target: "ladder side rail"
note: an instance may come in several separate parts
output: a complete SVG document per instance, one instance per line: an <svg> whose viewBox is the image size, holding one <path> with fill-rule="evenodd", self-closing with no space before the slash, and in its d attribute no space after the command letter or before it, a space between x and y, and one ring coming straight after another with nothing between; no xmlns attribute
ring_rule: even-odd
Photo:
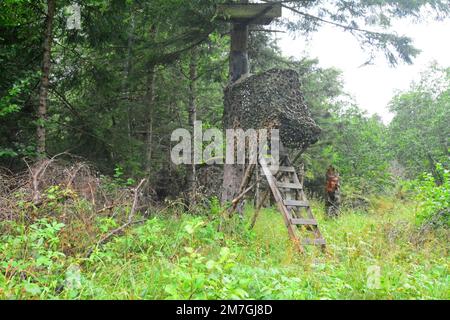
<svg viewBox="0 0 450 320"><path fill-rule="evenodd" d="M291 223L290 218L291 220L291 215L283 203L283 198L280 191L276 185L275 180L270 170L264 157L260 157L260 163L269 185L271 189L277 204L278 208L282 214L285 224L288 230L289 235L292 240L294 240L300 251L304 251L297 236L294 227Z"/></svg>

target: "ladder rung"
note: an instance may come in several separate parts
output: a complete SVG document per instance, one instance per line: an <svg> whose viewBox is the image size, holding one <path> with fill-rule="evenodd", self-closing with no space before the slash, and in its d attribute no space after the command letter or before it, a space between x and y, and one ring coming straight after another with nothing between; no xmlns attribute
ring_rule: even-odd
<svg viewBox="0 0 450 320"><path fill-rule="evenodd" d="M278 182L277 181L277 186L281 188L292 189L297 189L302 190L302 186L300 184L294 183Z"/></svg>
<svg viewBox="0 0 450 320"><path fill-rule="evenodd" d="M302 242L303 245L324 245L326 244L325 240L321 238L319 239L310 239L306 238L308 239L303 239Z"/></svg>
<svg viewBox="0 0 450 320"><path fill-rule="evenodd" d="M289 206L305 207L309 207L309 203L308 201L294 200L284 200L284 205Z"/></svg>
<svg viewBox="0 0 450 320"><path fill-rule="evenodd" d="M288 230L289 236L295 240L299 247L300 251L303 251L302 245L321 245L324 250L326 243L320 233L317 220L314 219L308 201L292 200L283 199L283 193L293 196L291 191L287 190L283 192L279 189L291 189L303 190L303 188L299 181L294 168L291 163L285 149L280 147L281 158L280 163L285 163L285 166L280 166L279 170L275 172L270 167L263 156L259 161L261 166L262 172L266 178L268 184L277 203L278 208L283 216L284 221ZM314 232L314 236L320 237L315 239L307 238L302 240L298 238L294 225L304 225L307 230ZM295 182L277 181L275 173L279 172L292 172ZM306 208L309 218L292 218L292 211L299 211L294 208L297 207L302 207ZM282 146L281 141L279 146ZM281 173L279 176L283 176Z"/></svg>
<svg viewBox="0 0 450 320"><path fill-rule="evenodd" d="M275 173L278 172L289 172L293 173L295 172L295 168L291 166L279 166L277 172L276 170L272 170L270 171Z"/></svg>
<svg viewBox="0 0 450 320"><path fill-rule="evenodd" d="M305 219L295 218L291 218L291 224L298 225L317 225L317 221L314 219Z"/></svg>

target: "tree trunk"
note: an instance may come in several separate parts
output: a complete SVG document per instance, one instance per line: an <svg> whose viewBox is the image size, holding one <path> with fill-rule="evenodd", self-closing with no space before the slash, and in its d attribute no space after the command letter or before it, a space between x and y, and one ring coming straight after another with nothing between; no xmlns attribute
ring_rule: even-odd
<svg viewBox="0 0 450 320"><path fill-rule="evenodd" d="M153 132L153 124L154 110L155 96L156 66L153 61L149 61L148 65L149 65L147 73L146 104L147 107L145 119L145 132L146 130L145 139L145 170L148 176L151 172L152 158ZM157 31L156 26L152 25L150 28L150 40L152 41L155 39Z"/></svg>
<svg viewBox="0 0 450 320"><path fill-rule="evenodd" d="M146 99L147 109L145 121L146 132L145 147L145 170L147 174L150 174L151 170L152 146L153 142L153 113L155 97L155 78L156 80L155 65L151 65L148 71L147 80L147 90Z"/></svg>
<svg viewBox="0 0 450 320"><path fill-rule="evenodd" d="M230 84L232 83L248 73L249 68L247 47L248 43L248 25L244 24L234 23L231 35L231 45L229 69ZM244 165L237 165L225 164L224 167L222 195L221 199L223 203L233 200L236 195L238 194L244 171ZM228 116L231 112L224 108L224 129L232 129L239 126L239 119ZM248 0L241 0L240 3L248 3Z"/></svg>
<svg viewBox="0 0 450 320"><path fill-rule="evenodd" d="M49 80L49 76L51 64L51 52L53 28L53 23L55 11L55 0L48 0L47 2L48 10L45 25L45 31L43 47L42 74L40 85L38 115L38 122L36 134L37 136L37 151L40 157L44 156L46 151L46 134L45 123L47 116L47 112Z"/></svg>
<svg viewBox="0 0 450 320"><path fill-rule="evenodd" d="M125 60L124 75L122 85L122 89L127 105L127 132L129 140L133 135L133 115L132 110L130 104L131 103L130 98L130 92L129 79L132 66L131 64L132 54L132 50L134 42L135 20L134 15L135 14L131 13L131 23L130 30L128 34L127 47L127 52Z"/></svg>
<svg viewBox="0 0 450 320"><path fill-rule="evenodd" d="M232 83L238 80L242 76L248 74L249 70L248 55L247 49L248 43L248 25L245 24L235 23L232 30L231 35L231 40L230 63L229 67L230 77L230 82Z"/></svg>
<svg viewBox="0 0 450 320"><path fill-rule="evenodd" d="M435 184L439 187L440 186L444 183L443 178L439 172L436 167L436 162L433 158L430 152L427 152L427 156L429 164L430 169L434 179Z"/></svg>
<svg viewBox="0 0 450 320"><path fill-rule="evenodd" d="M188 107L189 125L192 129L192 132L194 132L194 126L197 119L196 96L197 65L197 53L195 47L191 52L191 58L189 68L189 100ZM188 179L189 188L188 192L191 196L189 197L191 205L195 204L196 184L196 164L193 158L192 161L191 167L188 171L187 179ZM194 146L194 141L195 137L193 133L192 138L192 146Z"/></svg>

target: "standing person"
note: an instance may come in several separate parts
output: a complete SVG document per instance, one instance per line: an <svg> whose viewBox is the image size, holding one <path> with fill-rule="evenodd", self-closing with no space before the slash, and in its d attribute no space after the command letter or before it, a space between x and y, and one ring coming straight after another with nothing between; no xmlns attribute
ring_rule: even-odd
<svg viewBox="0 0 450 320"><path fill-rule="evenodd" d="M340 198L340 188L339 175L334 167L330 165L326 173L325 199L325 204L326 212L329 217L334 217L338 216L339 212Z"/></svg>

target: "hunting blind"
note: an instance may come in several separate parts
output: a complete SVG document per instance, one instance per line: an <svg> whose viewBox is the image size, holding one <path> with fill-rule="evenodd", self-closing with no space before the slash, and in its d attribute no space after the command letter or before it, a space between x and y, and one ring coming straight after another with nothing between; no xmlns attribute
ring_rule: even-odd
<svg viewBox="0 0 450 320"><path fill-rule="evenodd" d="M248 26L251 24L268 25L275 19L281 17L281 3L263 4L251 4L241 0L241 4L223 4L217 6L216 14L219 19L232 23L230 55L230 83L225 91L224 106L224 120L225 128L233 128L238 122L241 128L279 128L281 135L279 143L284 152L281 156L281 171L272 173L264 158L259 159L259 166L269 185L265 197L272 194L282 215L290 237L294 242L299 250L303 251L303 245L318 245L325 249L325 242L319 230L317 221L314 217L312 211L294 167L283 147L283 142L288 146L303 150L311 144L316 142L320 130L310 116L300 90L298 74L292 70L271 70L259 75L249 76L248 53ZM255 170L256 164L249 164L244 174L239 190L238 197L233 199L233 212L245 193L254 187L249 185ZM224 186L228 186L225 182L226 171L234 173L234 177L241 175L238 170L225 166L224 171ZM263 201L258 204L251 225L255 223ZM305 237L307 232L313 236Z"/></svg>

